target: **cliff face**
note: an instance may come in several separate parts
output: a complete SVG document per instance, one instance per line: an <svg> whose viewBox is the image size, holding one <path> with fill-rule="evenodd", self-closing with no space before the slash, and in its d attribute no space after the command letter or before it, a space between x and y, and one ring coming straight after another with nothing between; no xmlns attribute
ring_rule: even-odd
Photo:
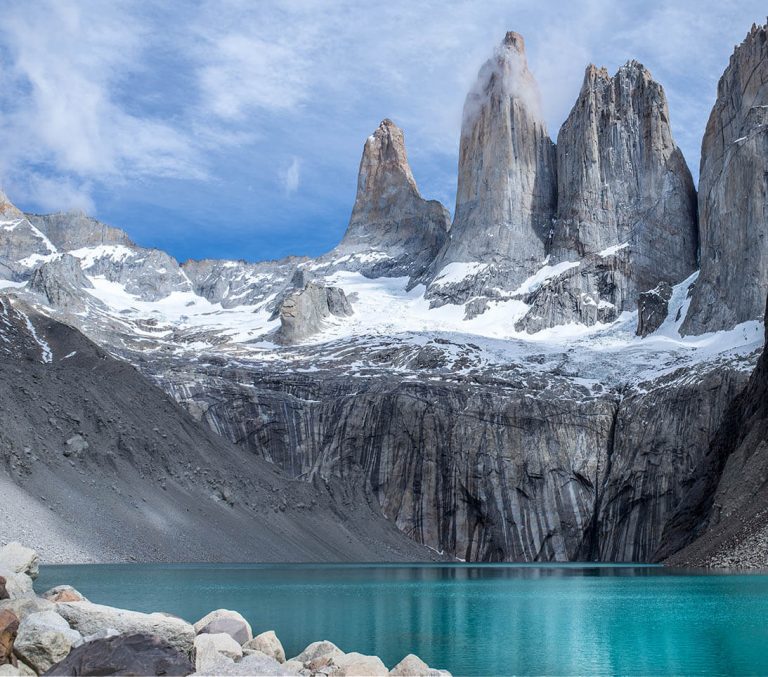
<svg viewBox="0 0 768 677"><path fill-rule="evenodd" d="M365 274L374 275L378 274L420 276L432 261L446 240L450 224L450 214L439 202L421 198L408 161L402 129L386 118L366 141L359 169L356 199L347 230L340 244L328 257L332 260L345 256Z"/></svg>
<svg viewBox="0 0 768 677"><path fill-rule="evenodd" d="M466 286L466 290L454 290L450 302L464 301L488 287L499 286L505 289L513 289L541 265L546 255L545 248L555 212L557 183L554 145L548 136L541 112L538 87L527 65L523 37L511 31L494 55L480 70L477 81L465 100L461 135L456 208L449 242L436 261L434 269L437 277L451 264L480 263L485 267ZM448 300L445 285L431 289L431 295L438 300Z"/></svg>
<svg viewBox="0 0 768 677"><path fill-rule="evenodd" d="M530 332L574 321L589 325L599 321L611 321L624 310L634 310L640 293L654 288L661 282L677 284L696 270L697 233L695 188L685 160L672 139L667 102L662 88L642 65L632 60L610 78L606 70L588 66L579 97L558 136L557 151L558 200L556 220L549 249L552 261L581 261L581 265L550 284L529 300L533 308L517 326Z"/></svg>
<svg viewBox="0 0 768 677"><path fill-rule="evenodd" d="M703 139L699 188L699 209L701 244L701 272L683 328L683 333L696 334L732 327L738 323L762 317L768 285L768 176L768 26L754 26L742 44L737 47L718 85L717 99L709 119Z"/></svg>
<svg viewBox="0 0 768 677"><path fill-rule="evenodd" d="M634 390L602 389L592 392L561 375L534 376L525 369L511 368L508 374L488 373L446 377L439 360L421 360L422 369L403 380L384 365L354 379L328 370L289 374L264 369L204 367L194 372L180 365L156 376L166 389L219 433L276 464L292 476L306 480L335 478L353 486L368 485L388 518L413 539L446 554L470 561L539 561L585 559L609 561L648 561L657 550L667 521L701 471L701 459L726 407L748 378L738 364L682 370Z"/></svg>

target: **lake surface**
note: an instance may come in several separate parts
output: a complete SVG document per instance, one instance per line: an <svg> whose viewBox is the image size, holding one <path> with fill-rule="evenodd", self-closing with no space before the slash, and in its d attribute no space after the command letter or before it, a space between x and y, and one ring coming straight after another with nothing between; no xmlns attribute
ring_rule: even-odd
<svg viewBox="0 0 768 677"><path fill-rule="evenodd" d="M768 674L768 575L711 575L672 571L658 567L613 566L447 565L130 565L45 566L36 584L38 593L63 582L74 586L94 602L148 612L167 611L193 622L215 608L237 609L251 622L255 633L274 628L290 658L312 641L328 638L344 650L379 655L390 668L408 653L416 653L432 666L450 670L454 675L573 674L655 675L660 674Z"/></svg>

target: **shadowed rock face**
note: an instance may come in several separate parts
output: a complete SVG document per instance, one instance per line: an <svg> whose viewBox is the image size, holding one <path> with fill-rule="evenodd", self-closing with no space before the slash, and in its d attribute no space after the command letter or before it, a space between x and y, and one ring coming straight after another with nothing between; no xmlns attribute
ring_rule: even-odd
<svg viewBox="0 0 768 677"><path fill-rule="evenodd" d="M662 88L642 65L632 60L611 78L605 69L588 66L578 100L560 131L557 146L558 206L550 249L552 262L584 259L581 264L537 293L532 310L518 324L518 328L533 331L571 322L588 324L611 320L624 310L634 310L640 293L653 288L663 280L676 284L689 276L696 268L697 229L696 222L696 195L689 169L671 135L667 102Z"/></svg>
<svg viewBox="0 0 768 677"><path fill-rule="evenodd" d="M768 183L768 26L754 26L741 45L737 47L718 85L717 99L708 122L702 145L699 191L699 212L701 236L701 271L682 330L686 334L698 334L732 327L741 322L761 318L768 289Z"/></svg>
<svg viewBox="0 0 768 677"><path fill-rule="evenodd" d="M361 255L354 265L366 274L408 275L414 277L421 275L445 242L450 224L450 214L438 201L422 199L408 162L402 130L389 119L385 119L365 143L359 170L356 200L347 230L340 244L327 258Z"/></svg>
<svg viewBox="0 0 768 677"><path fill-rule="evenodd" d="M540 266L546 255L545 244L549 236L556 207L556 177L555 148L547 133L541 114L538 88L528 67L522 36L510 31L492 58L482 66L475 85L466 98L460 145L456 209L450 240L434 265L436 276L448 264L456 262L480 262L491 265L477 280L473 287L461 293L463 302L490 285L512 290ZM443 288L430 290L434 298L440 299L447 291Z"/></svg>

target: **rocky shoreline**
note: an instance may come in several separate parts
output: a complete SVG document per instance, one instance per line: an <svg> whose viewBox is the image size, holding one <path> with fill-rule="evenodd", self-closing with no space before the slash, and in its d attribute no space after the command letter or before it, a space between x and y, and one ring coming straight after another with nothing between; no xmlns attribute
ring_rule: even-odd
<svg viewBox="0 0 768 677"><path fill-rule="evenodd" d="M213 611L193 624L172 615L160 612L148 614L92 603L70 585L60 585L38 595L34 589L34 579L38 576L39 558L35 551L15 542L0 548L0 676L76 675L288 675L342 677L360 676L451 677L448 672L431 668L415 655L408 655L390 670L379 657L352 652L346 653L328 640L314 641L295 657L287 659L283 646L273 630L267 630L255 635L248 621L236 611L221 609Z"/></svg>

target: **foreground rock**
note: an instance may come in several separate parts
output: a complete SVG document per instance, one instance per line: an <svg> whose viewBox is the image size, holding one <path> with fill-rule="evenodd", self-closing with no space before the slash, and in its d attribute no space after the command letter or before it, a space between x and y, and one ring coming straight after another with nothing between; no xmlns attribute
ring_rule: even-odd
<svg viewBox="0 0 768 677"><path fill-rule="evenodd" d="M81 638L81 634L71 628L65 619L58 614L51 611L30 614L20 623L17 637L14 643L14 651L17 657L32 667L39 673L44 672L67 656L72 648Z"/></svg>
<svg viewBox="0 0 768 677"><path fill-rule="evenodd" d="M224 609L219 609L208 614L194 624L194 629L197 634L205 633L214 634L225 633L237 642L238 646L242 645L250 641L253 637L251 626L245 618L238 612Z"/></svg>
<svg viewBox="0 0 768 677"><path fill-rule="evenodd" d="M413 654L409 654L388 673L394 677L445 677L451 674L446 671L432 669L422 660L417 656Z"/></svg>
<svg viewBox="0 0 768 677"><path fill-rule="evenodd" d="M0 568L4 568L9 569L15 573L27 574L33 580L37 578L39 571L39 558L36 552L29 548L23 546L17 542L12 542L0 548Z"/></svg>
<svg viewBox="0 0 768 677"><path fill-rule="evenodd" d="M11 610L4 609L0 611L0 665L8 664L13 662L13 646L18 633L19 625L19 619Z"/></svg>
<svg viewBox="0 0 768 677"><path fill-rule="evenodd" d="M41 595L42 598L52 603L89 601L73 587L68 585L61 585L50 589Z"/></svg>
<svg viewBox="0 0 768 677"><path fill-rule="evenodd" d="M147 634L157 636L180 651L188 654L192 650L195 637L195 631L192 625L178 618L160 613L145 614L87 602L65 602L56 605L57 612L76 630L83 635L91 635L111 628L122 634Z"/></svg>
<svg viewBox="0 0 768 677"><path fill-rule="evenodd" d="M194 668L187 655L155 636L144 634L133 634L94 640L72 650L66 658L52 667L46 674L54 676L79 675L154 675L183 676L192 673Z"/></svg>
<svg viewBox="0 0 768 677"><path fill-rule="evenodd" d="M274 631L270 630L262 633L255 637L251 640L243 644L243 649L248 650L259 651L275 659L280 663L284 663L286 659L285 651L282 644L276 635Z"/></svg>

